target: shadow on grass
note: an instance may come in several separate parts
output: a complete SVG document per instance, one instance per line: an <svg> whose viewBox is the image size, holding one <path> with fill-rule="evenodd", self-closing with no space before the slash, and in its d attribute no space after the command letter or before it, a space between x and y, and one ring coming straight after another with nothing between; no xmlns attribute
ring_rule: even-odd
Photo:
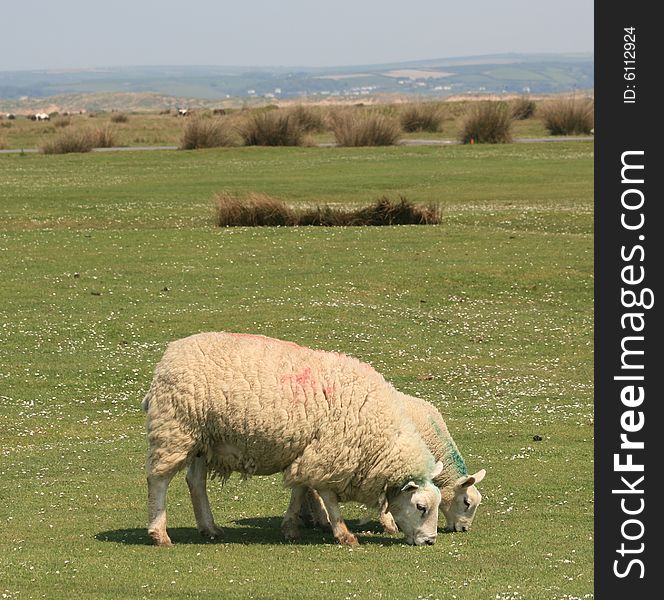
<svg viewBox="0 0 664 600"><path fill-rule="evenodd" d="M301 538L296 542L285 542L281 532L281 517L256 517L235 520L233 525L224 527L224 535L218 538L212 539L205 538L193 527L168 527L168 533L174 545L191 544L198 545L216 544L295 545L315 545L336 543L330 531L304 527L300 528ZM154 545L145 528L132 528L100 532L94 536L99 541L130 545ZM350 529L357 533L360 544L388 545L403 544L402 537L388 537L383 534L373 533L374 528L351 520L347 522Z"/></svg>

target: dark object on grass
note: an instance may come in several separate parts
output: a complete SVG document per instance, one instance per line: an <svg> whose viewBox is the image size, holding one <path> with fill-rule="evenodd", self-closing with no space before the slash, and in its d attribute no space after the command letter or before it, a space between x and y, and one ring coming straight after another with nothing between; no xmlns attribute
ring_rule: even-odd
<svg viewBox="0 0 664 600"><path fill-rule="evenodd" d="M534 435L533 437L533 441L542 441L543 439L543 437L539 435Z"/></svg>

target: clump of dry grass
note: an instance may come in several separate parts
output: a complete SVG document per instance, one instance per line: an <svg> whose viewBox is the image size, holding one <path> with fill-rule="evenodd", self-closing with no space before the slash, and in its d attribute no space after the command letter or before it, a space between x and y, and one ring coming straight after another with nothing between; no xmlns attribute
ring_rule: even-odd
<svg viewBox="0 0 664 600"><path fill-rule="evenodd" d="M253 111L245 117L239 128L241 136L246 146L298 146L309 145L310 142L303 127L295 116L288 111L282 111L274 108L266 107L258 111Z"/></svg>
<svg viewBox="0 0 664 600"><path fill-rule="evenodd" d="M129 118L126 114L122 113L117 113L113 112L109 120L113 123L124 123L128 122Z"/></svg>
<svg viewBox="0 0 664 600"><path fill-rule="evenodd" d="M215 200L216 208L215 222L219 227L240 226L281 226L293 224L294 216L292 210L282 201L264 194L252 193L243 198L226 192L217 193Z"/></svg>
<svg viewBox="0 0 664 600"><path fill-rule="evenodd" d="M199 116L186 120L183 129L180 145L180 149L195 149L238 146L241 142L239 133L235 124L227 118L222 117L206 118Z"/></svg>
<svg viewBox="0 0 664 600"><path fill-rule="evenodd" d="M416 205L401 195L397 201L383 196L368 206L354 209L326 205L311 207L290 207L281 200L262 194L253 193L243 198L225 192L216 195L216 208L215 223L221 227L236 226L377 226L411 224L438 224L441 220L440 208L434 204L426 206Z"/></svg>
<svg viewBox="0 0 664 600"><path fill-rule="evenodd" d="M86 129L66 129L52 139L44 142L40 147L40 151L45 154L55 154L78 153L90 152L94 147L94 141L90 131Z"/></svg>
<svg viewBox="0 0 664 600"><path fill-rule="evenodd" d="M510 103L512 114L512 118L515 120L524 120L533 117L537 107L536 102L527 96L521 96Z"/></svg>
<svg viewBox="0 0 664 600"><path fill-rule="evenodd" d="M65 128L56 137L43 143L38 150L45 154L55 154L78 153L89 152L95 148L106 148L113 147L117 145L114 132L110 126L105 126L94 129L86 128Z"/></svg>
<svg viewBox="0 0 664 600"><path fill-rule="evenodd" d="M504 102L491 102L476 102L469 110L461 126L459 138L463 143L508 143L512 141L512 127L513 121L510 107Z"/></svg>
<svg viewBox="0 0 664 600"><path fill-rule="evenodd" d="M298 105L288 110L288 113L302 129L306 133L321 133L327 130L327 126L323 110L319 107L313 107L301 105Z"/></svg>
<svg viewBox="0 0 664 600"><path fill-rule="evenodd" d="M340 109L331 113L330 117L331 127L337 143L342 146L356 147L393 145L399 142L402 133L400 125L394 118L374 111L351 108L347 109Z"/></svg>
<svg viewBox="0 0 664 600"><path fill-rule="evenodd" d="M546 127L552 135L590 134L594 126L594 102L592 98L571 96L552 100L543 105L539 111Z"/></svg>
<svg viewBox="0 0 664 600"><path fill-rule="evenodd" d="M117 144L115 133L112 127L108 125L99 127L91 131L93 147L98 148L110 148L116 146Z"/></svg>
<svg viewBox="0 0 664 600"><path fill-rule="evenodd" d="M53 122L54 127L58 128L62 128L67 127L71 125L71 118L67 116L63 116L55 119Z"/></svg>
<svg viewBox="0 0 664 600"><path fill-rule="evenodd" d="M430 102L425 103L420 103L410 104L403 107L400 113L399 118L402 129L406 132L415 132L419 131L438 132L442 130L442 123L444 116L441 104Z"/></svg>

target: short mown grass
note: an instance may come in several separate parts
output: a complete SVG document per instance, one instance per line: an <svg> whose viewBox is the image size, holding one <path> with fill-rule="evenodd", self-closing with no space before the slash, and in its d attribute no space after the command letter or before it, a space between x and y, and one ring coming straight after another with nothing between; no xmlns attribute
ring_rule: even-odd
<svg viewBox="0 0 664 600"><path fill-rule="evenodd" d="M140 598L144 597L263 598L584 598L593 593L592 203L593 143L566 141L555 144L362 148L227 148L202 152L117 152L57 155L0 155L0 241L3 281L0 291L0 425L3 435L0 475L0 590L9 598ZM362 545L355 551L337 546L328 532L305 531L300 544L283 543L278 525L289 498L277 475L209 484L212 508L227 536L212 543L199 538L182 473L169 489L169 529L176 546L169 551L151 546L146 532L145 433L140 403L167 342L206 329L260 333L323 349L345 352L371 363L402 391L429 399L440 408L470 469L487 468L482 505L468 534L440 534L434 547L412 548L381 532L376 520L359 525L367 511L350 502L342 509ZM268 194L298 207L313 198L337 206L365 204L382 195L440 202L446 215L440 226L215 228L210 204L214 193L224 189Z"/></svg>

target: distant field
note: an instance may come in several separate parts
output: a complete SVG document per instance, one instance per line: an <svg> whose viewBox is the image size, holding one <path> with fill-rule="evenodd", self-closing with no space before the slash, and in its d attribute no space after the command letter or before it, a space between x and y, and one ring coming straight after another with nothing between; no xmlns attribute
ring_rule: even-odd
<svg viewBox="0 0 664 600"><path fill-rule="evenodd" d="M3 432L0 486L0 590L5 598L361 598L556 599L593 597L593 465L592 331L593 323L593 144L567 141L554 144L363 148L243 148L197 151L120 152L60 155L0 155L0 382L0 427ZM175 549L151 547L146 531L144 416L139 409L154 368L168 341L206 329L260 333L319 348L346 352L371 363L401 390L428 399L441 409L470 469L489 471L480 487L484 500L469 534L440 534L435 546L412 548L381 532L377 522L357 524L366 511L351 502L343 509L362 546L355 551L335 545L330 534L308 530L299 544L284 544L278 527L289 497L276 476L209 484L212 508L227 537L214 543L199 539L183 476L176 477L169 491L169 523ZM294 203L362 204L383 194L442 203L443 225L370 228L215 228L212 224L212 196L219 190L264 192ZM125 133L128 144L152 131L154 145L177 141L176 117L130 117ZM26 130L23 143L38 139Z"/></svg>
<svg viewBox="0 0 664 600"><path fill-rule="evenodd" d="M63 129L64 122L68 123L66 127L85 127L92 128L110 126L118 141L118 145L130 147L175 145L179 145L186 118L177 117L174 112L167 114L125 112L128 118L126 123L113 123L111 119L115 113L99 112L90 114L65 116L59 115L46 122L36 122L19 115L16 120L0 119L0 149L27 149L36 148L56 136ZM439 139L452 140L457 138L462 119L469 103L465 102L442 103L444 118L441 132L435 133L424 132L408 133L403 134L403 139ZM514 137L546 137L550 135L538 117L514 122ZM313 136L313 140L318 143L326 143L335 141L330 131ZM394 114L398 114L398 105L384 105L378 109ZM238 111L228 110L229 114ZM210 110L201 112L210 114Z"/></svg>

